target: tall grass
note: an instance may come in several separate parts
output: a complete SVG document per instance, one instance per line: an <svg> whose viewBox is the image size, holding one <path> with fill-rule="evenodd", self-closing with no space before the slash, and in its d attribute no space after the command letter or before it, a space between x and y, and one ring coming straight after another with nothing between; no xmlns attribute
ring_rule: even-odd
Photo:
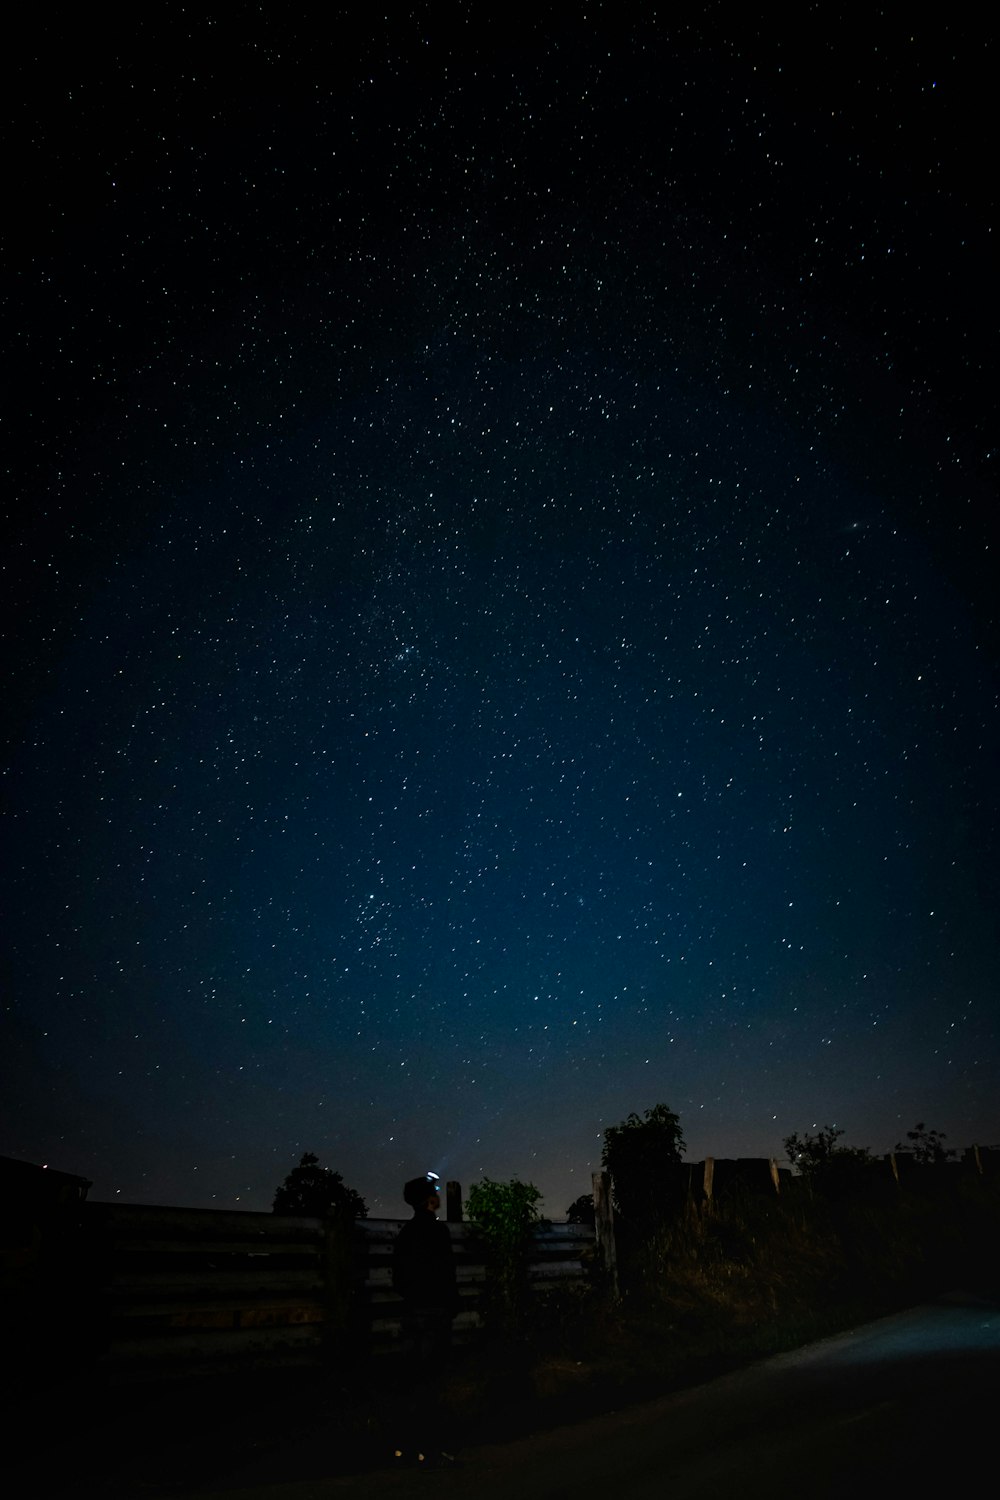
<svg viewBox="0 0 1000 1500"><path fill-rule="evenodd" d="M876 1179L845 1195L825 1196L798 1179L784 1185L780 1196L745 1190L730 1191L709 1205L678 1201L652 1226L630 1234L628 1224L619 1224L620 1303L611 1306L599 1286L538 1305L520 1336L525 1388L545 1398L561 1418L600 1403L685 1385L917 1302L956 1286L1000 1297L1000 1181L975 1178L947 1169L927 1172L905 1189Z"/></svg>

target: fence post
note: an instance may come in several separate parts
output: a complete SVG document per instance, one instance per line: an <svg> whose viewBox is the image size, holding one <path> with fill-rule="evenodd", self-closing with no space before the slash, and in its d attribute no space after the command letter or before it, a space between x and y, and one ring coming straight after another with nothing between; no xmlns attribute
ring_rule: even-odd
<svg viewBox="0 0 1000 1500"><path fill-rule="evenodd" d="M340 1362L347 1358L353 1300L354 1220L337 1210L328 1213L322 1221L322 1248L321 1252L324 1295L323 1343L327 1362Z"/></svg>
<svg viewBox="0 0 1000 1500"><path fill-rule="evenodd" d="M611 1192L611 1178L607 1172L593 1173L592 1179L595 1216L595 1229L598 1248L614 1301L619 1300L619 1290L613 1208Z"/></svg>
<svg viewBox="0 0 1000 1500"><path fill-rule="evenodd" d="M706 1204L710 1207L712 1203L713 1195L714 1172L715 1158L710 1156L705 1158L704 1164L703 1183L703 1193Z"/></svg>

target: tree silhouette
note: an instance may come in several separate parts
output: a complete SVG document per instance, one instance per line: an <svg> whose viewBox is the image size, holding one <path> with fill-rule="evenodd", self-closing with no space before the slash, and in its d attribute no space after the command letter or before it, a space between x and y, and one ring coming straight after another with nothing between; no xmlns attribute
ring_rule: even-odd
<svg viewBox="0 0 1000 1500"><path fill-rule="evenodd" d="M784 1138L783 1142L789 1161L805 1177L812 1177L826 1168L837 1153L845 1149L837 1146L837 1141L844 1133L842 1128L824 1126L814 1136L808 1132L800 1136L796 1133Z"/></svg>
<svg viewBox="0 0 1000 1500"><path fill-rule="evenodd" d="M944 1148L942 1143L946 1138L945 1133L926 1129L924 1122L917 1122L913 1130L906 1132L908 1145L897 1142L894 1151L910 1153L917 1164L928 1166L944 1165L948 1159L956 1155L955 1150Z"/></svg>
<svg viewBox="0 0 1000 1500"><path fill-rule="evenodd" d="M814 1135L807 1133L801 1136L796 1133L784 1139L783 1143L789 1160L810 1186L828 1197L837 1198L855 1191L870 1178L874 1160L868 1148L851 1148L838 1145L838 1140L844 1133L843 1129L826 1125Z"/></svg>
<svg viewBox="0 0 1000 1500"><path fill-rule="evenodd" d="M593 1193L581 1195L566 1209L567 1223L571 1224L595 1226L595 1210Z"/></svg>
<svg viewBox="0 0 1000 1500"><path fill-rule="evenodd" d="M638 1222L659 1217L665 1209L678 1179L674 1169L680 1166L685 1143L679 1117L664 1104L657 1104L641 1118L633 1111L623 1123L605 1130L602 1164L612 1177L614 1208L626 1219Z"/></svg>
<svg viewBox="0 0 1000 1500"><path fill-rule="evenodd" d="M365 1201L356 1191L345 1184L341 1174L319 1165L317 1156L311 1153L304 1153L299 1164L278 1188L273 1201L273 1213L285 1215L298 1215L324 1218L335 1213L347 1218L366 1218L368 1213Z"/></svg>

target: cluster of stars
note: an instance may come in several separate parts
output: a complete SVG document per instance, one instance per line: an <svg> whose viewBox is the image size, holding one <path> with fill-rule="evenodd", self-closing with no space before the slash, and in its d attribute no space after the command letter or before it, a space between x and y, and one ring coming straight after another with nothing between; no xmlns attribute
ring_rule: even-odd
<svg viewBox="0 0 1000 1500"><path fill-rule="evenodd" d="M511 39L495 19L453 28L422 10L354 23L353 46L188 18L183 47L169 20L120 30L108 55L48 40L10 95L33 204L16 247L12 491L26 519L7 552L13 672L6 771L9 1053L18 1067L1 1149L96 1177L98 1195L262 1207L302 1150L314 1150L384 1213L397 1211L398 1184L437 1152L443 1175L533 1176L557 1217L597 1162L602 1128L662 1100L680 1113L691 1155L770 1155L815 1116L849 1120L858 1143L882 1150L925 1115L957 1143L994 1134L998 1035L991 999L997 637L986 564L987 319L971 316L988 283L981 185L967 170L975 39L900 33L878 16L859 40L745 16L680 24L593 16L582 30L543 17Z"/></svg>

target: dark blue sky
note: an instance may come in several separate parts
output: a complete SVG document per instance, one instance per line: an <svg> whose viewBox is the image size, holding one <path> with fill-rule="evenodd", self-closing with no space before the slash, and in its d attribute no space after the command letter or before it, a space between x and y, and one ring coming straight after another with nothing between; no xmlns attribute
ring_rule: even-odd
<svg viewBox="0 0 1000 1500"><path fill-rule="evenodd" d="M94 1198L260 1208L306 1149L340 1171L378 1213L399 1213L401 1182L426 1166L469 1184L482 1174L535 1180L554 1216L590 1184L605 1127L662 1100L679 1113L691 1156L780 1155L784 1136L830 1123L879 1152L924 1119L957 1146L1000 1141L996 891L997 682L994 295L985 146L988 39L961 26L802 14L794 29L713 6L688 25L539 13L527 27L490 8L443 4L386 23L353 6L212 21L166 6L121 23L28 20L5 68L9 139L16 142L7 321L6 743L2 1152L92 1177Z"/></svg>

